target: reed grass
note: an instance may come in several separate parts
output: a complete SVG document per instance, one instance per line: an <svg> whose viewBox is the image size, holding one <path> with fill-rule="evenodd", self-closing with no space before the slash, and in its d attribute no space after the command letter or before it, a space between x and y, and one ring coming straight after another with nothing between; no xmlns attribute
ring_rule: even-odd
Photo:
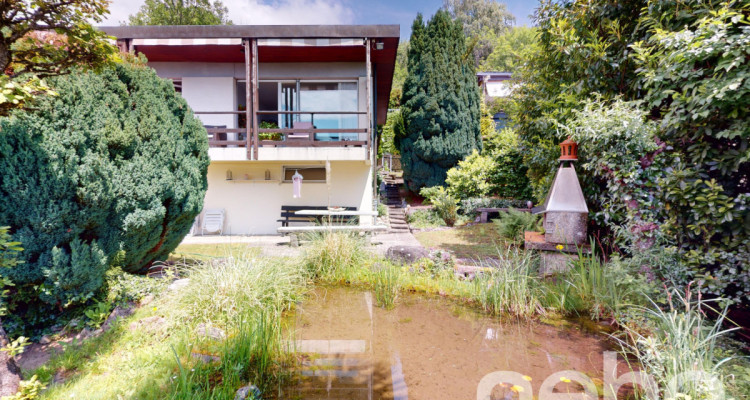
<svg viewBox="0 0 750 400"><path fill-rule="evenodd" d="M364 246L364 241L357 233L335 232L319 232L310 234L308 238L311 242L303 254L301 260L303 269L309 273L310 278L332 283L339 283L344 282L353 275L357 275L359 269L372 257L366 250Z"/></svg>
<svg viewBox="0 0 750 400"><path fill-rule="evenodd" d="M705 312L709 310L717 311L699 297L693 301L690 285L684 295L676 289L669 290L668 309L662 308L652 301L650 307L637 307L636 311L646 316L654 326L649 334L642 333L642 327L625 326L627 339L620 341L624 352L635 357L643 370L654 379L659 388L656 392L645 391L641 397L647 400L668 399L690 399L723 400L727 398L721 366L733 357L717 358L717 341L738 328L723 329L723 325L726 319L727 308L717 313L717 319L709 320Z"/></svg>
<svg viewBox="0 0 750 400"><path fill-rule="evenodd" d="M532 253L523 251L515 247L509 247L499 252L499 263L488 272L481 275L474 280L474 297L481 305L484 310L493 315L510 314L522 317L530 317L544 312L540 298L540 293L541 284L537 278L538 260Z"/></svg>
<svg viewBox="0 0 750 400"><path fill-rule="evenodd" d="M399 268L388 264L380 266L374 270L372 277L376 302L378 306L386 309L390 309L394 308L400 289L400 273Z"/></svg>

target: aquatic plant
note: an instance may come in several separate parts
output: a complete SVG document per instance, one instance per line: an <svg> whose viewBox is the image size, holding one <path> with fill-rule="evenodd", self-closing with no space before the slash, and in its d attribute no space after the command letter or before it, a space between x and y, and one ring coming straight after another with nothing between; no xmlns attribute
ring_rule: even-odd
<svg viewBox="0 0 750 400"><path fill-rule="evenodd" d="M308 239L312 242L304 252L301 261L303 267L309 274L311 278L331 282L341 282L346 280L347 275L354 269L362 265L370 257L364 249L364 242L356 233L336 232L321 232L308 235Z"/></svg>
<svg viewBox="0 0 750 400"><path fill-rule="evenodd" d="M723 325L726 319L727 308L719 312L712 307L698 295L698 299L693 302L690 284L683 295L677 288L668 290L668 309L663 309L652 301L650 307L636 307L637 312L647 316L654 328L649 334L642 333L640 327L626 325L627 340L620 340L624 352L634 356L645 372L654 379L661 393L645 393L644 398L648 400L665 399L726 399L721 366L732 358L717 359L716 354L718 340L737 328L724 329ZM716 319L710 320L705 311L716 312Z"/></svg>
<svg viewBox="0 0 750 400"><path fill-rule="evenodd" d="M497 264L474 280L474 297L481 305L484 310L494 315L498 315L507 313L523 317L530 317L544 312L540 299L541 295L540 290L541 285L537 277L538 258L532 252L526 252L516 247L510 247L499 251L499 260Z"/></svg>
<svg viewBox="0 0 750 400"><path fill-rule="evenodd" d="M400 289L399 275L400 275L398 267L388 264L376 266L372 275L376 304L380 307L387 309L392 309L395 305L396 300Z"/></svg>

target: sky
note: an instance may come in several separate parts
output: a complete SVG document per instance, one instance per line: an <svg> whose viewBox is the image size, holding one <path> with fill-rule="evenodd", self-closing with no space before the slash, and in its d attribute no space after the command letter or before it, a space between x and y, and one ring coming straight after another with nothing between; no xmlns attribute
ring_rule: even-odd
<svg viewBox="0 0 750 400"><path fill-rule="evenodd" d="M234 24L263 25L288 24L399 24L401 28L401 40L409 39L411 24L419 11L427 18L442 6L443 0L239 0L223 0L229 11L229 18ZM127 19L128 15L136 12L145 0L112 0L109 17L101 25L118 25ZM536 0L501 0L516 18L516 25L531 25L529 17L539 2Z"/></svg>

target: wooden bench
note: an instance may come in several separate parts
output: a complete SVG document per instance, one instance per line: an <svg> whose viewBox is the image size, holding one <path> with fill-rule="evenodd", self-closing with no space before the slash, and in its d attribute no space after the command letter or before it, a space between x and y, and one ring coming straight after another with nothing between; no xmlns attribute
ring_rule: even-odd
<svg viewBox="0 0 750 400"><path fill-rule="evenodd" d="M329 208L325 206L297 206L281 205L281 219L277 220L277 222L281 222L283 227L288 227L290 222L314 222L316 217L296 215L296 211L305 210L326 210ZM340 220L343 222L349 222L358 217L354 216L347 216L345 217L336 217L338 222ZM345 210L350 211L356 211L356 207L345 207Z"/></svg>
<svg viewBox="0 0 750 400"><path fill-rule="evenodd" d="M509 208L478 208L474 211L480 213L480 223L487 223L489 218L489 214L493 213L498 214L501 212L508 212ZM532 208L516 208L517 211L526 212L531 212Z"/></svg>
<svg viewBox="0 0 750 400"><path fill-rule="evenodd" d="M299 234L305 233L324 232L364 232L368 241L369 239L369 235L375 232L387 231L388 227L384 225L318 225L316 226L282 227L276 229L281 235L290 235L290 244L293 248L299 246Z"/></svg>

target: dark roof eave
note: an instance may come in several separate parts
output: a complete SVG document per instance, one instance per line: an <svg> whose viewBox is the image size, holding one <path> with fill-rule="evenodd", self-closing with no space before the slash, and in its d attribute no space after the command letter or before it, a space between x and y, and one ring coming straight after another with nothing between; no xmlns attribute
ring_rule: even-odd
<svg viewBox="0 0 750 400"><path fill-rule="evenodd" d="M400 37L400 25L394 25L209 25L175 25L173 26L103 26L97 27L109 35L122 39L212 38L351 38L362 37L375 38Z"/></svg>

